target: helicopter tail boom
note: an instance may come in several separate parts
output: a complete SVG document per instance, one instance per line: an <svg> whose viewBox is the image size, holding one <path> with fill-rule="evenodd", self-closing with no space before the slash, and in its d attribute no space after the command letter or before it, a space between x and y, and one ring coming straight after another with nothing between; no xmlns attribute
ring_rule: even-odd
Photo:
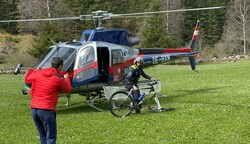
<svg viewBox="0 0 250 144"><path fill-rule="evenodd" d="M139 51L139 55L147 55L147 59L146 57L145 60L149 67L150 63L152 64L157 64L168 61L174 60L185 57L188 57L190 62L191 68L193 70L197 69L196 68L196 62L195 57L199 57L199 53L201 52L195 51L195 45L198 38L198 35L200 27L200 22L198 19L197 21L192 38L190 45L190 47L178 48L140 48Z"/></svg>

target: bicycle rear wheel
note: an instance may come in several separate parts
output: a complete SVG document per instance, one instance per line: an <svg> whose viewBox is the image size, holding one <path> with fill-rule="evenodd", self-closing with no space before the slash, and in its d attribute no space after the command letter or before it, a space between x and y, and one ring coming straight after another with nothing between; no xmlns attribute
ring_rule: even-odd
<svg viewBox="0 0 250 144"><path fill-rule="evenodd" d="M112 95L109 100L109 104L110 112L115 116L119 117L123 117L127 116L132 113L133 107L133 100L132 98L127 92L123 91L119 91L112 94Z"/></svg>

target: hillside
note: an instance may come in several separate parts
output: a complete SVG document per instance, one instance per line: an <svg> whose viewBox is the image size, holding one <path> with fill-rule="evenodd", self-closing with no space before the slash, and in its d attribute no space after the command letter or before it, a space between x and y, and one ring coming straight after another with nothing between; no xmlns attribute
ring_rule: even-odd
<svg viewBox="0 0 250 144"><path fill-rule="evenodd" d="M14 35L3 32L1 32L0 35L0 68L10 68L14 66L18 63L23 63L28 66L32 65L34 60L34 58L27 53L27 50L31 48L33 44L33 42L34 36L29 34L21 35Z"/></svg>

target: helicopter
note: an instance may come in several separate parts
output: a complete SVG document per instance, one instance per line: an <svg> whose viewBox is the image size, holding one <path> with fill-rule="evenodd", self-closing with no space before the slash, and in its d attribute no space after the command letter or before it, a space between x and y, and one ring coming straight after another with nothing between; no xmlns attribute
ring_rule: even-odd
<svg viewBox="0 0 250 144"><path fill-rule="evenodd" d="M94 105L94 103L104 101L108 99L108 96L103 95L103 87L106 86L118 85L122 83L124 77L127 73L129 68L137 57L143 58L144 62L143 67L148 67L181 58L188 57L191 65L191 69L195 71L196 67L195 57L198 57L200 52L194 50L195 45L200 27L201 22L197 20L191 42L190 47L178 48L131 48L140 42L139 38L135 37L129 38L127 30L123 29L106 29L101 27L102 21L107 19L121 17L132 17L137 16L163 13L176 12L200 10L219 9L224 7L210 7L208 8L185 9L179 10L160 11L152 12L120 14L115 14L100 10L88 15L81 15L78 17L40 19L14 20L0 21L1 22L14 22L37 21L58 20L69 19L92 20L98 23L98 27L95 29L84 30L79 40L79 41L64 42L56 43L49 48L45 57L34 67L29 69L24 76L24 80L26 88L22 90L23 94L27 94L27 90L31 88L31 80L35 75L38 70L50 67L51 62L53 57L57 56L63 58L64 64L60 74L62 75L68 73L71 80L72 88L71 93L66 95L68 101L66 105L69 105L70 99L70 94L79 94L85 96L88 105L100 111L103 111ZM13 74L19 74L22 66L22 64L18 64Z"/></svg>

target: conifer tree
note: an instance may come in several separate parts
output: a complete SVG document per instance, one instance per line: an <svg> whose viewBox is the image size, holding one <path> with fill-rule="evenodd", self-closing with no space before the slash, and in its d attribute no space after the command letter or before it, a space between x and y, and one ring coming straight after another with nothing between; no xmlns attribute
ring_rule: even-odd
<svg viewBox="0 0 250 144"><path fill-rule="evenodd" d="M6 20L17 19L19 15L17 8L17 4L18 0L5 0L3 1L4 0L0 1L0 19L2 20ZM18 29L17 26L19 25L16 23L0 23L0 28L6 31L7 32L12 33L14 33L12 34L17 33Z"/></svg>

